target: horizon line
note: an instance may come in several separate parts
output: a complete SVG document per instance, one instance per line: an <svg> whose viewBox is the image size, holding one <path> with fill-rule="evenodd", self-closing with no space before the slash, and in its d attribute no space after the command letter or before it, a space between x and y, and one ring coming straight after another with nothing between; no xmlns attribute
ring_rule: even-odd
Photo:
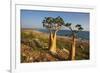
<svg viewBox="0 0 100 73"><path fill-rule="evenodd" d="M49 30L45 28L35 28L25 27L21 27L21 29L34 29L32 30L39 29L44 29ZM86 31L90 32L90 30L83 30L81 31ZM62 30L70 30L68 29L59 29Z"/></svg>

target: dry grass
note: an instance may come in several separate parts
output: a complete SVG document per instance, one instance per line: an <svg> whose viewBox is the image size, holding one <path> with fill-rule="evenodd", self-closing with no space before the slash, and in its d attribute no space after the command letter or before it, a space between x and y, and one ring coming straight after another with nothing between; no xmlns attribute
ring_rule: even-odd
<svg viewBox="0 0 100 73"><path fill-rule="evenodd" d="M21 31L21 63L25 63L40 62L55 61L65 61L69 60L69 55L71 48L71 42L72 44L71 39L71 38L59 36L57 36L57 53L58 54L54 55L49 52L48 45L48 39L49 35L45 33L34 30L25 29ZM77 39L76 50L76 60L81 60L85 59L83 60L87 59L85 60L89 59L89 42L87 41L81 41Z"/></svg>

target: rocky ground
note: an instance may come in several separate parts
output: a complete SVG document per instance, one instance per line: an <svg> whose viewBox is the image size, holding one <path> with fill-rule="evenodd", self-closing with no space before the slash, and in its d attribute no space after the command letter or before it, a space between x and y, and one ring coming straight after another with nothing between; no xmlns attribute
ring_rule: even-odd
<svg viewBox="0 0 100 73"><path fill-rule="evenodd" d="M48 46L48 36L49 38L48 34L44 33L34 30L22 30L21 35L21 63L27 63L36 62L40 62L55 61L65 61L69 60L69 56L71 47L71 38L65 37L57 36L57 53L55 54L53 54L49 51ZM76 51L77 49L76 54L76 60L89 59L89 42L87 41L81 41L77 40L76 49L77 47ZM83 44L81 45L78 44Z"/></svg>

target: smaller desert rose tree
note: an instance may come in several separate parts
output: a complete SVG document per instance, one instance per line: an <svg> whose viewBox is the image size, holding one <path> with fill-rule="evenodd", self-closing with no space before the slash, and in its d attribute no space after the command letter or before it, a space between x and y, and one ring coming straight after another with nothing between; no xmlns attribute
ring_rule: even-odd
<svg viewBox="0 0 100 73"><path fill-rule="evenodd" d="M77 34L78 32L83 30L82 26L79 24L78 24L73 27L72 26L71 27L72 23L68 23L64 24L64 26L70 29L72 36L72 48L70 54L70 58L71 60L75 60L76 47L76 40Z"/></svg>
<svg viewBox="0 0 100 73"><path fill-rule="evenodd" d="M64 23L63 19L59 16L55 18L51 17L45 17L42 23L43 23L43 27L44 27L49 30L50 35L49 36L49 51L50 49L51 53L56 54L56 34L60 29L61 27Z"/></svg>

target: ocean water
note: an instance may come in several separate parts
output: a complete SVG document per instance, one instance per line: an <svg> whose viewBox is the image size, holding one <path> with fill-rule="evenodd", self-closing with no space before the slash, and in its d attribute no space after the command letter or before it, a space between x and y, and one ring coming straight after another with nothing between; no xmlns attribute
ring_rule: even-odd
<svg viewBox="0 0 100 73"><path fill-rule="evenodd" d="M89 40L89 33L90 35L89 31L81 31L77 33L77 37L80 39L85 40ZM57 35L70 37L71 35L71 31L69 30L59 30L57 33ZM50 32L46 29L36 29L41 32L49 33Z"/></svg>

